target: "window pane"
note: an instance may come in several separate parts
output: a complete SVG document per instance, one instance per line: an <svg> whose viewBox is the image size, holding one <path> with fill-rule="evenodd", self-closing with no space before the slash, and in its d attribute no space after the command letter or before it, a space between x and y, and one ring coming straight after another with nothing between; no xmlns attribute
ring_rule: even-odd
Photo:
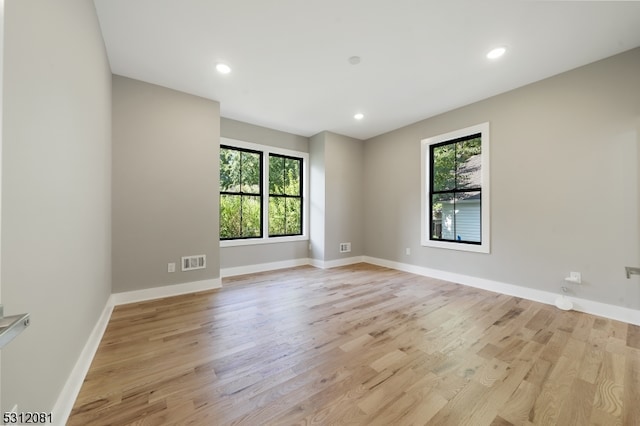
<svg viewBox="0 0 640 426"><path fill-rule="evenodd" d="M269 235L285 235L286 233L285 219L286 199L281 197L271 196L269 199Z"/></svg>
<svg viewBox="0 0 640 426"><path fill-rule="evenodd" d="M285 232L289 235L296 234L301 234L302 232L301 205L302 201L300 198L285 198L286 204L286 228Z"/></svg>
<svg viewBox="0 0 640 426"><path fill-rule="evenodd" d="M220 239L251 237L259 237L261 234L260 217L261 212L260 207L260 196L247 196L222 194L220 197Z"/></svg>
<svg viewBox="0 0 640 426"><path fill-rule="evenodd" d="M296 158L291 158L274 155L270 155L269 162L269 190L270 194L283 195L292 195L297 196L301 195L301 160Z"/></svg>
<svg viewBox="0 0 640 426"><path fill-rule="evenodd" d="M240 186L240 151L224 148L220 148L220 191L239 192Z"/></svg>
<svg viewBox="0 0 640 426"><path fill-rule="evenodd" d="M242 204L241 211L242 219L241 223L242 227L242 237L261 237L261 226L260 222L261 214L261 197L257 196L242 196Z"/></svg>
<svg viewBox="0 0 640 426"><path fill-rule="evenodd" d="M479 137L456 143L457 171L457 189L474 188L481 188L481 139Z"/></svg>
<svg viewBox="0 0 640 426"><path fill-rule="evenodd" d="M456 193L439 194L432 195L431 239L437 239L454 241L473 242L481 242L481 193L477 191Z"/></svg>
<svg viewBox="0 0 640 426"><path fill-rule="evenodd" d="M256 194L260 193L261 162L261 155L257 153L241 152L241 162L242 166L240 179L241 183L241 192L246 193L251 193Z"/></svg>
<svg viewBox="0 0 640 426"><path fill-rule="evenodd" d="M285 186L285 193L288 195L294 195L296 196L301 195L300 174L301 164L301 160L295 159L287 158L285 162L286 163Z"/></svg>
<svg viewBox="0 0 640 426"><path fill-rule="evenodd" d="M432 191L440 191L451 190L455 188L455 175L456 167L455 144L449 144L445 145L432 147L432 164L433 182Z"/></svg>
<svg viewBox="0 0 640 426"><path fill-rule="evenodd" d="M269 162L269 192L272 194L284 194L285 180L285 158L277 156L270 155Z"/></svg>
<svg viewBox="0 0 640 426"><path fill-rule="evenodd" d="M431 230L431 239L440 240L438 239L448 240L452 240L455 234L454 197L453 193L448 193L446 194L436 194L432 196L432 207Z"/></svg>
<svg viewBox="0 0 640 426"><path fill-rule="evenodd" d="M481 196L480 192L463 192L457 194L455 206L455 239L459 241L476 242L481 242Z"/></svg>
<svg viewBox="0 0 640 426"><path fill-rule="evenodd" d="M269 236L296 235L302 235L302 198L296 198L282 197L274 196L270 196L269 201Z"/></svg>
<svg viewBox="0 0 640 426"><path fill-rule="evenodd" d="M220 239L236 238L241 236L241 196L237 195L220 195Z"/></svg>

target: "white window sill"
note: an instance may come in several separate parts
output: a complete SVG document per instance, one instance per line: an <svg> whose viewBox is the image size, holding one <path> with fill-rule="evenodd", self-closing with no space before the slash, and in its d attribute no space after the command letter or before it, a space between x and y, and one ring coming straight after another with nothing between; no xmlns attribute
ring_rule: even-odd
<svg viewBox="0 0 640 426"><path fill-rule="evenodd" d="M309 240L308 236L304 235L298 236L273 237L267 238L244 239L232 240L220 240L220 248L228 247L245 246L253 245L270 244L288 243L290 242L307 241Z"/></svg>
<svg viewBox="0 0 640 426"><path fill-rule="evenodd" d="M490 249L489 244L484 243L479 245L442 241L426 240L422 240L421 245L427 247L432 247L448 249L453 250L474 252L483 253L490 253Z"/></svg>

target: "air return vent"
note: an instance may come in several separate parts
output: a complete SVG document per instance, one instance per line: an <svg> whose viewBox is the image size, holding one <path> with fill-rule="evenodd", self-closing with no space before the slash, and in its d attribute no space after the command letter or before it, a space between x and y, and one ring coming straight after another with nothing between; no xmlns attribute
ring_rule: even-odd
<svg viewBox="0 0 640 426"><path fill-rule="evenodd" d="M186 271L200 269L206 269L206 255L198 255L188 256L182 257L182 271Z"/></svg>
<svg viewBox="0 0 640 426"><path fill-rule="evenodd" d="M351 252L351 243L349 242L345 242L347 243L340 243L339 248L340 253L344 253Z"/></svg>

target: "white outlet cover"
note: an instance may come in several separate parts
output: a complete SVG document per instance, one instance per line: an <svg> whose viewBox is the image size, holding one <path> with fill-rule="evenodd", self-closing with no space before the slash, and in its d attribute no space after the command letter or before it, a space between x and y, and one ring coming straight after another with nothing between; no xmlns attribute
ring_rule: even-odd
<svg viewBox="0 0 640 426"><path fill-rule="evenodd" d="M567 278L566 276L565 281L575 284L581 284L581 273L579 272L570 272L569 278L568 276Z"/></svg>

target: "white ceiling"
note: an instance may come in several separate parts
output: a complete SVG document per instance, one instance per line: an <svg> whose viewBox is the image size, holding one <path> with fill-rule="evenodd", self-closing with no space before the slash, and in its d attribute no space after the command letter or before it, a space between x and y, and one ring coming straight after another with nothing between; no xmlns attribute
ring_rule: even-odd
<svg viewBox="0 0 640 426"><path fill-rule="evenodd" d="M365 139L535 81L640 46L640 1L578 1L380 0L94 0L113 73L141 80L219 101L222 116L306 136L326 130ZM508 45L508 53L500 60L490 61L484 55L497 45ZM219 60L231 65L233 72L222 76L214 70ZM347 58L356 55L362 58L360 65L351 65ZM358 111L366 115L360 122L352 117Z"/></svg>

